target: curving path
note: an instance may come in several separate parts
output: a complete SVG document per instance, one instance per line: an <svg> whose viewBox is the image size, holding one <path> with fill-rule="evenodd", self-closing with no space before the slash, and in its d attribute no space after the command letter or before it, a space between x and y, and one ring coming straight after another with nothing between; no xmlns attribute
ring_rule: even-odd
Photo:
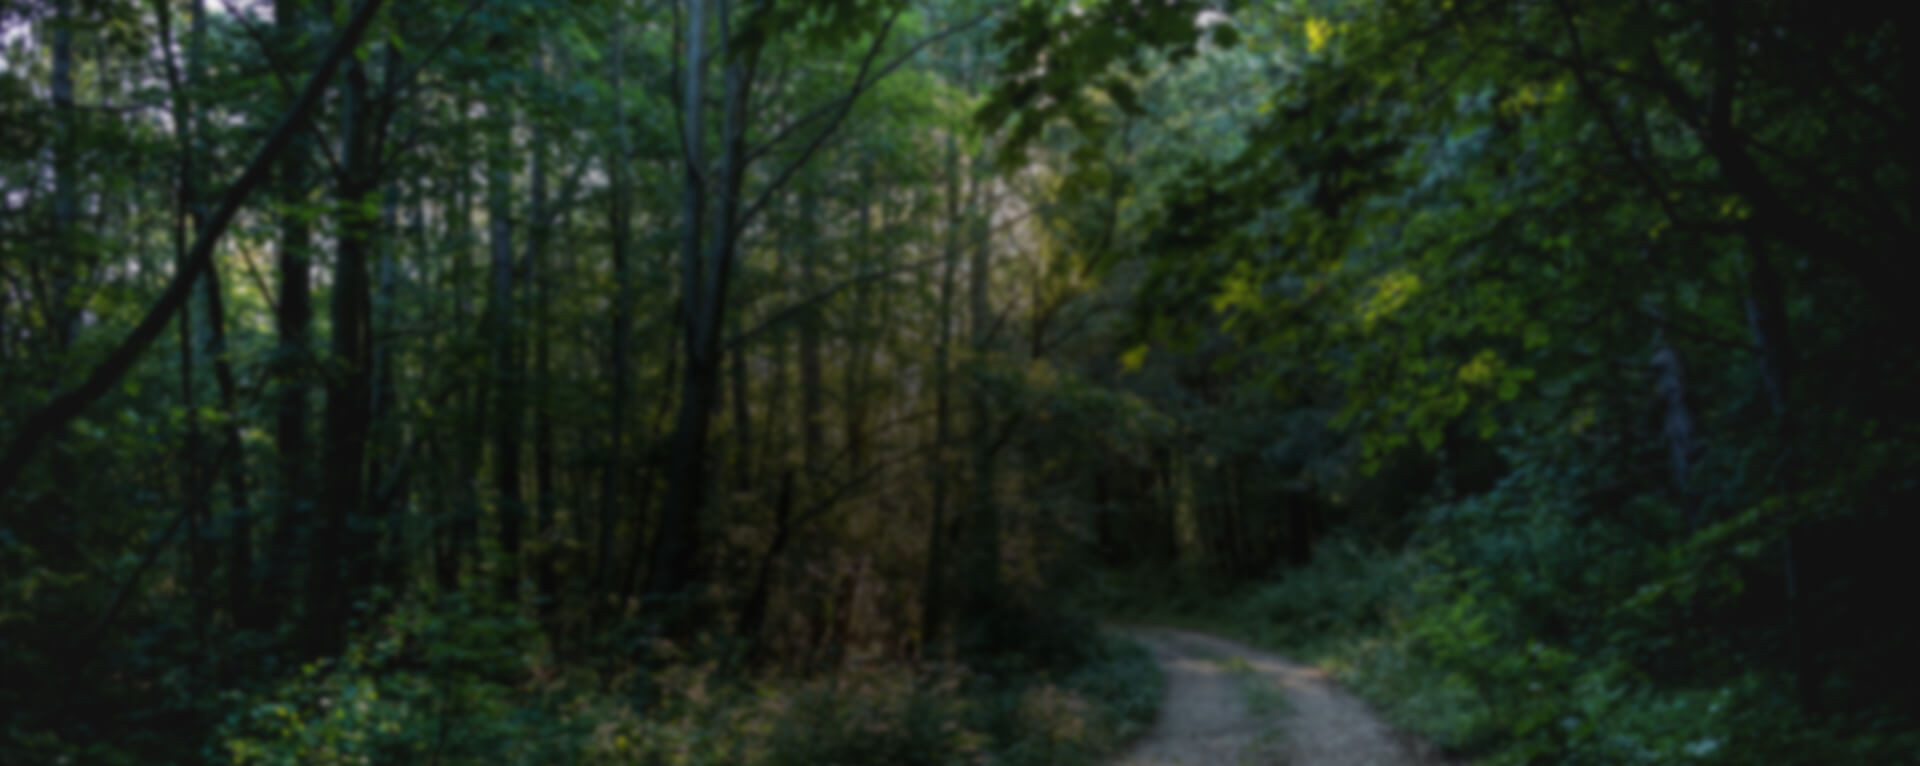
<svg viewBox="0 0 1920 766"><path fill-rule="evenodd" d="M1279 764L1294 766L1426 766L1446 763L1414 739L1387 726L1365 704L1335 686L1324 672L1235 642L1202 633L1165 628L1129 628L1124 630L1149 648L1165 673L1166 689L1159 720L1134 749L1114 762L1114 766L1225 766Z"/></svg>

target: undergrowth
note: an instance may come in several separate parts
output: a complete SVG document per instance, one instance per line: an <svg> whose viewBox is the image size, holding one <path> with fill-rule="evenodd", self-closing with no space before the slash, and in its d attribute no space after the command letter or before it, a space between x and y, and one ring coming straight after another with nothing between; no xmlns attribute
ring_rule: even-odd
<svg viewBox="0 0 1920 766"><path fill-rule="evenodd" d="M1629 632L1615 630L1616 644L1573 636L1554 641L1528 630L1521 599L1483 572L1459 566L1459 552L1442 545L1395 554L1338 540L1320 545L1312 564L1263 582L1235 585L1191 568L1104 573L1082 598L1120 621L1173 625L1216 632L1318 664L1379 710L1391 723L1423 736L1454 758L1484 764L1876 764L1913 762L1920 740L1911 727L1886 715L1867 713L1812 715L1792 702L1788 679L1754 668L1678 683L1664 680L1636 661Z"/></svg>
<svg viewBox="0 0 1920 766"><path fill-rule="evenodd" d="M342 658L308 665L270 690L228 698L231 713L202 752L207 763L273 764L485 763L490 764L730 764L777 766L960 764L1091 764L1144 730L1154 714L1162 681L1149 655L1137 645L1102 636L1087 622L1061 619L1029 633L1055 635L1049 652L1010 652L975 665L868 664L805 678L745 679L718 662L686 656L652 669L628 668L610 679L592 669L556 664L544 636L527 616L474 605L409 603L392 610L375 633L354 642Z"/></svg>

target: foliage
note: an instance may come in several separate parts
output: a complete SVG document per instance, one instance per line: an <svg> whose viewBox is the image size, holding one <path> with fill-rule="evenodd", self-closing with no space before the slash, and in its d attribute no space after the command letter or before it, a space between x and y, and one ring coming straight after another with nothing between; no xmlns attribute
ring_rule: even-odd
<svg viewBox="0 0 1920 766"><path fill-rule="evenodd" d="M205 761L1088 762L1135 729L1154 699L1143 654L1101 642L1087 612L1209 621L1327 656L1397 717L1459 752L1499 762L1863 761L1899 757L1920 720L1920 624L1903 608L1920 483L1911 284L1914 35L1884 4L1790 0L871 1L423 0L380 10L302 115L288 108L356 4L57 1L0 10L0 342L0 760L167 763ZM237 186L231 177L280 124L292 138ZM207 216L220 197L243 201L229 226Z"/></svg>
<svg viewBox="0 0 1920 766"><path fill-rule="evenodd" d="M339 661L312 664L270 691L238 700L204 755L207 761L241 764L376 763L419 760L465 763L889 764L1092 764L1150 723L1159 695L1159 674L1144 649L1115 639L1080 636L1084 659L1048 673L984 675L961 666L931 666L920 672L896 665L867 666L820 678L729 680L715 663L683 659L646 672L642 694L634 668L620 674L609 688L593 674L557 665L533 622L494 605L409 605L396 608L370 640L354 643Z"/></svg>
<svg viewBox="0 0 1920 766"><path fill-rule="evenodd" d="M434 605L415 599L396 606L366 638L353 642L342 656L309 663L271 690L239 699L208 747L207 760L240 764L379 763L413 760L471 762L546 763L569 760L591 727L578 713L590 698L580 692L589 679L560 677L550 651L535 622L497 603L477 603L458 593Z"/></svg>

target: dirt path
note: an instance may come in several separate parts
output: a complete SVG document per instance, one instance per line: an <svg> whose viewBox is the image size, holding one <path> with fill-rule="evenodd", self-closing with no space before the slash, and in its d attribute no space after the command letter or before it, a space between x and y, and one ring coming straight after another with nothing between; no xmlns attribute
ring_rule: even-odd
<svg viewBox="0 0 1920 766"><path fill-rule="evenodd" d="M1166 695L1157 724L1132 751L1115 762L1115 766L1225 766L1279 764L1294 766L1426 766L1444 763L1412 739L1389 728L1365 704L1333 685L1323 672L1241 644L1205 634L1164 628L1140 628L1125 630L1152 650L1166 677Z"/></svg>

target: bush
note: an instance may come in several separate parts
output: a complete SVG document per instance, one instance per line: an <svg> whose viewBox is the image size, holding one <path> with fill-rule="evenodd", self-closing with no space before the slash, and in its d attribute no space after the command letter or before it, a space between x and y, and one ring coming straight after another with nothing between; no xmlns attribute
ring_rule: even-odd
<svg viewBox="0 0 1920 766"><path fill-rule="evenodd" d="M1740 592L1740 558L1763 544L1767 533L1739 514L1670 550L1628 543L1616 524L1581 515L1554 472L1522 470L1488 493L1434 508L1413 552L1387 555L1344 541L1321 546L1312 564L1218 602L1216 615L1200 620L1254 641L1318 660L1393 721L1455 754L1488 764L1883 763L1908 761L1920 748L1920 735L1891 712L1810 716L1784 691L1794 687L1785 673L1748 660L1738 645L1699 641L1688 620L1720 615ZM1628 509L1620 515L1669 513L1671 509Z"/></svg>
<svg viewBox="0 0 1920 766"><path fill-rule="evenodd" d="M995 661L993 673L950 665L917 670L904 664L864 666L817 678L750 681L721 675L718 663L684 660L645 672L630 667L608 688L597 676L556 666L536 625L517 611L458 598L436 604L405 602L383 619L376 633L356 639L341 658L309 664L268 692L229 699L233 709L205 753L206 761L245 764L476 763L499 764L740 764L752 766L829 766L833 764L1092 764L1150 725L1159 698L1160 678L1149 654L1138 646L1099 635L1085 619L1034 623L1034 645ZM645 683L645 706L626 692Z"/></svg>
<svg viewBox="0 0 1920 766"><path fill-rule="evenodd" d="M341 764L434 761L444 762L561 763L585 733L582 723L567 716L566 684L557 678L542 636L531 620L511 610L454 595L431 607L423 601L404 601L382 620L376 634L353 641L341 657L309 663L268 693L234 700L236 706L216 735L207 757L242 764Z"/></svg>

